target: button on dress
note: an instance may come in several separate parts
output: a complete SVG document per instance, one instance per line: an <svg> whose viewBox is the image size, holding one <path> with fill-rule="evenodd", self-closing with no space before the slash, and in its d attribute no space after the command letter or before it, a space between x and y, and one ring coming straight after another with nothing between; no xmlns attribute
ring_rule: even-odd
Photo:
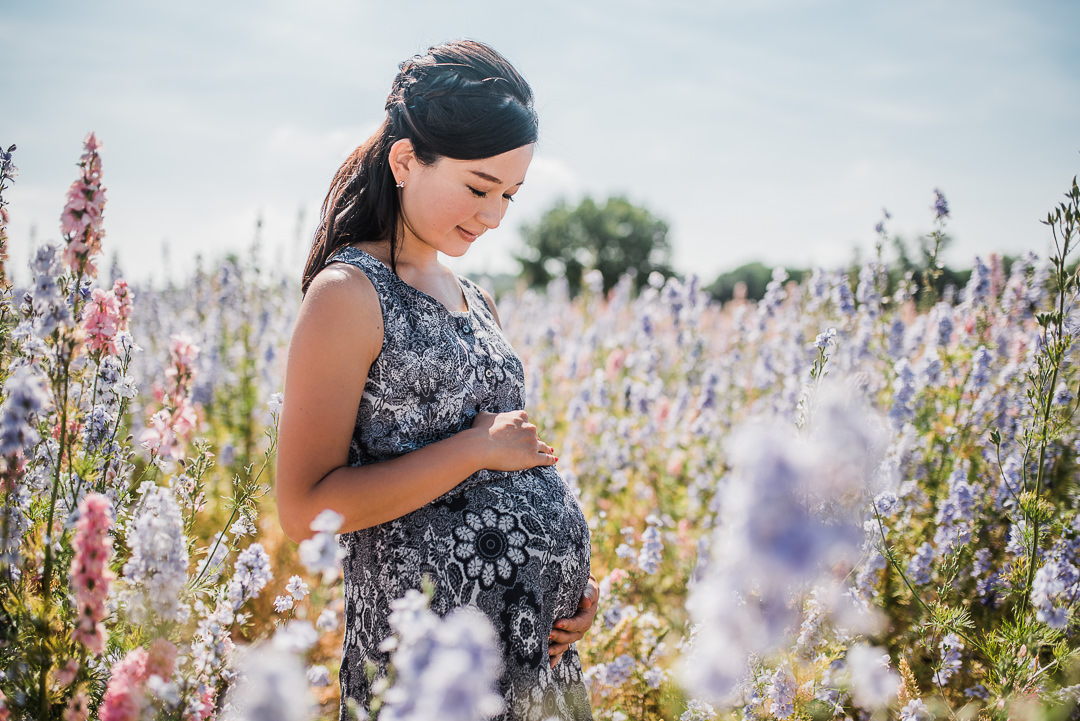
<svg viewBox="0 0 1080 721"><path fill-rule="evenodd" d="M351 697L367 709L371 685L364 667L374 663L377 678L385 673L388 657L378 647L389 634L390 603L410 589L420 589L425 576L435 583L432 610L441 616L460 606L475 606L492 621L500 641L504 670L499 689L508 703L504 720L541 721L551 718L575 720L592 719L577 650L571 645L553 670L548 663L548 634L555 619L574 615L590 574L590 534L580 505L554 466L545 466L517 472L480 471L427 505L390 522L339 536L344 549L345 631L341 666L342 718L346 718L345 699ZM523 365L500 329L479 288L465 278L458 278L469 310L457 312L408 284L369 253L346 245L327 260L358 266L373 283L381 304L384 326L383 346L369 370L350 447L349 464L355 466L385 461L468 429L480 410L498 413L525 408Z"/></svg>

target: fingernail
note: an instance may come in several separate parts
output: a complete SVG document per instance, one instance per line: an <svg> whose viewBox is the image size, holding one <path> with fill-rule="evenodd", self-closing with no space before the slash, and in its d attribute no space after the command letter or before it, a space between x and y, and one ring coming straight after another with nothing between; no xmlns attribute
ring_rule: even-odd
<svg viewBox="0 0 1080 721"><path fill-rule="evenodd" d="M555 459L556 462L560 459L556 456Z"/></svg>

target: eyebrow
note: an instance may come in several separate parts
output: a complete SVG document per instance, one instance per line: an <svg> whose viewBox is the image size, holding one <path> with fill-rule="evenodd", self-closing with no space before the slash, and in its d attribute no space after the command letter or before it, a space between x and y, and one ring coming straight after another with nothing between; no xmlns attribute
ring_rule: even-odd
<svg viewBox="0 0 1080 721"><path fill-rule="evenodd" d="M503 182L494 176L481 171L475 170L471 170L470 172L484 180L488 181L495 184L500 184ZM524 181L515 184L518 186L522 185Z"/></svg>

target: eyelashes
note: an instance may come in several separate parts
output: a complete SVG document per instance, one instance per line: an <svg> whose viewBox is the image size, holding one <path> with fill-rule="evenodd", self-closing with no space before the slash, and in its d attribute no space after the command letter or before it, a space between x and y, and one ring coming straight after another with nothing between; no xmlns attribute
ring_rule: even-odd
<svg viewBox="0 0 1080 721"><path fill-rule="evenodd" d="M471 186L467 186L470 191L478 198L486 198L488 194L486 191L482 191L475 188ZM514 196L505 193L502 197L511 202L514 202Z"/></svg>

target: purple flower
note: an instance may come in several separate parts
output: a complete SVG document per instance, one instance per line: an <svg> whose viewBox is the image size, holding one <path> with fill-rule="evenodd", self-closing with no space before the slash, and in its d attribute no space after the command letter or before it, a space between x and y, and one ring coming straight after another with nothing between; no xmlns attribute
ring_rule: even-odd
<svg viewBox="0 0 1080 721"><path fill-rule="evenodd" d="M961 652L965 647L957 634L949 633L942 640L939 647L942 654L942 660L934 678L935 682L940 688L948 684L949 679L959 671L961 666Z"/></svg>
<svg viewBox="0 0 1080 721"><path fill-rule="evenodd" d="M974 308L981 308L986 306L990 290L990 270L978 255L974 260L972 272L964 291L964 301Z"/></svg>
<svg viewBox="0 0 1080 721"><path fill-rule="evenodd" d="M794 713L794 701L798 689L795 677L788 665L781 665L770 677L767 694L769 701L769 712L779 719L786 719Z"/></svg>
<svg viewBox="0 0 1080 721"><path fill-rule="evenodd" d="M949 217L949 208L946 200L941 190L936 187L933 191L935 197L932 209L934 210L936 219L940 220Z"/></svg>
<svg viewBox="0 0 1080 721"><path fill-rule="evenodd" d="M918 585L925 585L930 583L932 579L931 572L933 567L934 553L934 548L930 543L924 542L916 551L915 555L910 559L906 569L906 574L912 583Z"/></svg>

